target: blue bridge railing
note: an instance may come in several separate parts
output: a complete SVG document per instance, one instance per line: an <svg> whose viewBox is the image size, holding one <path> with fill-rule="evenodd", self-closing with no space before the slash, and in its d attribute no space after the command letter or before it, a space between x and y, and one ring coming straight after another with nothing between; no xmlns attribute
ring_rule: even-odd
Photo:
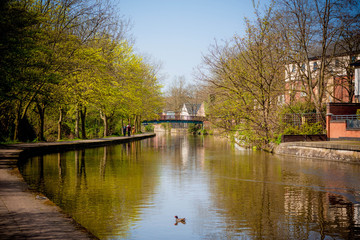
<svg viewBox="0 0 360 240"><path fill-rule="evenodd" d="M205 117L199 116L187 116L169 115L159 115L159 118L157 119L151 120L147 120L143 121L143 124L151 123L168 122L183 122L190 123L203 124L203 121L205 121Z"/></svg>

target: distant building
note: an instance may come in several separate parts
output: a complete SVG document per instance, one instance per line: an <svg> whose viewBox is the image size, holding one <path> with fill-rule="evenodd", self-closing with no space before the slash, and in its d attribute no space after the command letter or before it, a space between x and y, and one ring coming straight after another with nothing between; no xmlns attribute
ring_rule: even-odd
<svg viewBox="0 0 360 240"><path fill-rule="evenodd" d="M191 117L205 117L205 114L204 103L200 104L197 104L185 103L182 108L180 114L180 118L185 120L190 118Z"/></svg>
<svg viewBox="0 0 360 240"><path fill-rule="evenodd" d="M162 116L166 118L167 119L175 119L176 113L173 111L164 111L162 114Z"/></svg>

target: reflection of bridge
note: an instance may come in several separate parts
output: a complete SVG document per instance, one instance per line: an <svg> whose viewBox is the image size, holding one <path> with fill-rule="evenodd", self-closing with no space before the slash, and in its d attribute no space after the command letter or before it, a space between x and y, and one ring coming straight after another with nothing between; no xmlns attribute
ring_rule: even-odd
<svg viewBox="0 0 360 240"><path fill-rule="evenodd" d="M169 123L186 123L203 124L203 121L205 121L205 117L197 116L183 116L165 115L160 115L158 119L156 120L147 120L142 122L142 124L146 125L150 123L155 124L168 122Z"/></svg>

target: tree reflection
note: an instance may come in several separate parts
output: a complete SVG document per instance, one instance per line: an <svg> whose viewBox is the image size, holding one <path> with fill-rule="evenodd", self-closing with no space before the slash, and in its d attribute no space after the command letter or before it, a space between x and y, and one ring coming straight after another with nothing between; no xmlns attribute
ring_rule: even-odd
<svg viewBox="0 0 360 240"><path fill-rule="evenodd" d="M157 182L153 175L157 173L156 166L150 163L144 168L144 162L138 161L144 157L141 154L141 145L137 142L132 142L127 144L103 147L49 155L38 157L38 166L35 171L32 167L35 158L30 159L23 168L23 172L24 176L37 176L35 184L41 186L40 182L46 182L43 186L44 192L49 197L66 212L73 216L75 220L92 231L95 235L101 238L118 235L125 237L132 223L138 219L140 214L138 206L150 199ZM32 181L31 177L26 180Z"/></svg>
<svg viewBox="0 0 360 240"><path fill-rule="evenodd" d="M180 213L189 218L189 223L182 227L182 231L190 230L193 237L199 239L288 239L360 239L359 171L360 167L341 164L285 157L276 157L266 153L247 151L234 151L227 141L212 137L184 136L172 137L165 135L142 142L132 142L120 145L102 147L32 158L21 167L24 178L44 191L47 196L99 238L134 238L129 234L143 227L136 224L148 223L151 228L154 222L146 222L144 215L159 211L162 219L162 210L168 210L177 207L188 211ZM160 231L154 226L154 232Z"/></svg>
<svg viewBox="0 0 360 240"><path fill-rule="evenodd" d="M226 229L236 235L246 234L257 239L267 238L274 239L323 239L328 236L349 239L360 238L359 225L353 224L359 221L359 215L355 218L356 205L341 195L331 194L325 190L330 183L319 177L310 179L306 171L300 171L269 155L255 153L253 158L222 161L210 161L207 166L211 172L210 176L227 176L211 178L213 197L217 209L223 209L226 216ZM305 169L308 167L305 162L301 167ZM322 188L312 186L324 186Z"/></svg>
<svg viewBox="0 0 360 240"><path fill-rule="evenodd" d="M104 181L105 177L106 166L107 160L107 146L105 146L104 145L103 150L104 151L102 161L100 163L100 175L101 175Z"/></svg>
<svg viewBox="0 0 360 240"><path fill-rule="evenodd" d="M75 162L76 182L76 188L78 192L81 188L87 188L86 168L85 165L85 150L80 150L78 151L74 151L75 159L74 158Z"/></svg>

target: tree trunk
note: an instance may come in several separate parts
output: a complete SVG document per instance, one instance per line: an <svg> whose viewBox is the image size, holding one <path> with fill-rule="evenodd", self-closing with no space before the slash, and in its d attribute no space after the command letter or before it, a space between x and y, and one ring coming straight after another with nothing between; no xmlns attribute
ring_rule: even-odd
<svg viewBox="0 0 360 240"><path fill-rule="evenodd" d="M79 104L77 104L76 111L75 127L75 138L79 138Z"/></svg>
<svg viewBox="0 0 360 240"><path fill-rule="evenodd" d="M62 127L61 129L62 122L63 112L61 106L59 109L59 113L58 128L58 137L57 139L58 141L61 140L61 135Z"/></svg>
<svg viewBox="0 0 360 240"><path fill-rule="evenodd" d="M134 118L134 133L137 132L137 115L135 115Z"/></svg>
<svg viewBox="0 0 360 240"><path fill-rule="evenodd" d="M21 115L22 107L22 102L20 99L17 105L15 121L14 134L14 141L19 140L20 130L20 125L22 118L22 113Z"/></svg>
<svg viewBox="0 0 360 240"><path fill-rule="evenodd" d="M44 132L44 127L45 111L45 106L44 104L40 105L41 104L37 102L37 107L39 115L40 125L40 131L38 135L38 137L40 141L45 141Z"/></svg>
<svg viewBox="0 0 360 240"><path fill-rule="evenodd" d="M106 114L102 114L102 112L100 112L100 116L103 121L104 127L104 137L106 137L108 132L108 128L107 130L108 126L107 122L108 120Z"/></svg>
<svg viewBox="0 0 360 240"><path fill-rule="evenodd" d="M16 114L15 121L14 133L14 137L13 139L14 141L18 140L19 131L20 123L20 116L19 109Z"/></svg>
<svg viewBox="0 0 360 240"><path fill-rule="evenodd" d="M138 127L137 125L138 132L141 132L141 115L139 115L138 120Z"/></svg>
<svg viewBox="0 0 360 240"><path fill-rule="evenodd" d="M81 108L80 112L81 122L81 127L82 139L86 139L86 124L85 126L86 114L87 110L86 107L82 107L84 108Z"/></svg>

